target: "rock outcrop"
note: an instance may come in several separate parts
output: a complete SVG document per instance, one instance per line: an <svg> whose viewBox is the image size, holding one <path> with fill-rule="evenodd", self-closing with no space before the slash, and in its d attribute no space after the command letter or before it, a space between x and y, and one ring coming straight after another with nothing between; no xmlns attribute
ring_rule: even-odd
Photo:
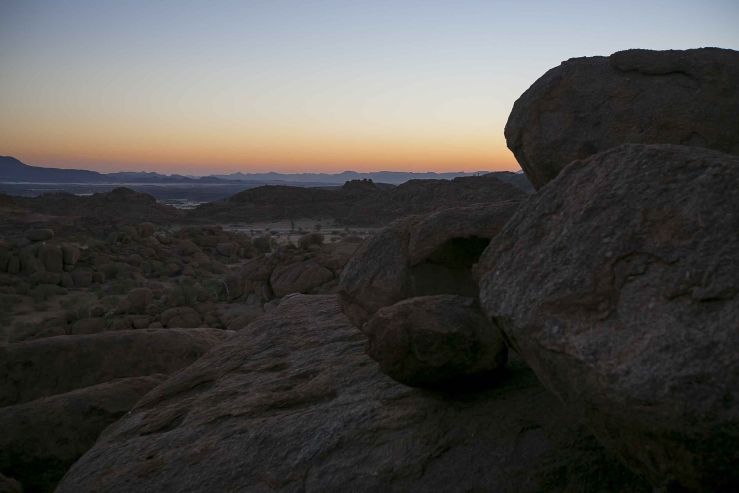
<svg viewBox="0 0 739 493"><path fill-rule="evenodd" d="M73 463L94 444L101 432L124 415L147 393L166 379L165 374L121 379L18 405L0 408L0 465L0 472L19 480L25 492L42 491L53 491L54 487Z"/></svg>
<svg viewBox="0 0 739 493"><path fill-rule="evenodd" d="M532 367L541 381L594 429L601 442L629 466L656 485L682 491L739 491L739 308L739 157L699 148L665 145L624 145L567 166L558 178L523 205L486 251L477 269L484 308L512 345Z"/></svg>
<svg viewBox="0 0 739 493"><path fill-rule="evenodd" d="M462 177L449 180L442 179L434 180L414 179L395 187L380 190L374 184L370 186L350 184L338 190L268 185L245 190L223 202L203 204L188 213L188 217L195 220L222 221L268 221L310 217L314 218L331 217L339 225L376 227L384 226L397 219L411 215L426 214L449 208L462 207L474 204L499 202L511 200L522 200L527 195L515 186L498 179L493 173L482 176Z"/></svg>
<svg viewBox="0 0 739 493"><path fill-rule="evenodd" d="M185 216L182 211L171 206L157 203L156 199L150 195L132 190L124 187L119 187L109 192L97 193L87 196L79 196L69 193L49 193L34 197L14 197L15 201L21 206L30 211L53 216L71 216L89 218L95 222L106 222L126 220L136 224L141 221L149 221L157 224L180 220ZM33 239L31 241L45 241Z"/></svg>
<svg viewBox="0 0 739 493"><path fill-rule="evenodd" d="M739 155L739 63L739 51L714 48L703 48L683 51L628 50L615 53L609 57L573 58L550 70L533 84L515 103L505 129L507 145L537 190L556 177L560 171L572 161L582 159L625 143L654 144L676 144L704 147Z"/></svg>
<svg viewBox="0 0 739 493"><path fill-rule="evenodd" d="M202 355L216 343L230 336L230 332L216 329L146 329L142 330L125 330L86 335L61 336L16 343L0 348L0 406L15 405L110 381L114 379L149 375L157 373L169 374L190 364Z"/></svg>
<svg viewBox="0 0 739 493"><path fill-rule="evenodd" d="M648 492L649 488L609 456L586 430L572 420L553 396L544 390L524 365L512 364L507 385L472 394L449 395L419 391L398 384L376 371L376 365L363 353L363 337L340 312L334 296L295 296L283 301L280 307L208 352L205 356L152 391L126 416L106 430L95 445L69 471L56 490L61 493L97 490L110 492L169 491L397 491L613 491Z"/></svg>
<svg viewBox="0 0 739 493"><path fill-rule="evenodd" d="M399 220L378 232L362 244L343 271L338 290L343 311L356 326L361 328L379 309L411 297L444 294L455 294L476 298L478 291L477 283L472 279L472 267L493 237L501 230L517 209L519 202L512 201L493 204L486 204L444 210L433 214L413 216Z"/></svg>
<svg viewBox="0 0 739 493"><path fill-rule="evenodd" d="M406 385L424 387L449 387L457 385L467 385L474 380L491 380L499 377L507 359L507 348L498 331L493 330L481 309L477 300L455 295L440 295L412 298L381 309L362 327L362 331L368 338L366 349L367 354L379 363L381 371L395 380Z"/></svg>

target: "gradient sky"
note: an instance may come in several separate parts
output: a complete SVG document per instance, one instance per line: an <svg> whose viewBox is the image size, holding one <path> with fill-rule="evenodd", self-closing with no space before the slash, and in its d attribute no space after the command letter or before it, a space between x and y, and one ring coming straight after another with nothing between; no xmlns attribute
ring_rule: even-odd
<svg viewBox="0 0 739 493"><path fill-rule="evenodd" d="M102 171L141 170L203 174L227 172L380 170L449 171L519 169L504 143L503 128L514 101L544 72L570 57L604 55L627 48L680 49L709 46L739 49L739 0L668 1L370 1L215 1L201 2L0 0L0 155L12 155L31 165L90 168Z"/></svg>

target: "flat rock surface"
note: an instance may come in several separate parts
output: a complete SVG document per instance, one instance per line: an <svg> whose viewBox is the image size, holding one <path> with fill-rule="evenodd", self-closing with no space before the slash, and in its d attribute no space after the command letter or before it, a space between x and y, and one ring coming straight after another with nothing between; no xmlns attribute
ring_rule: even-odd
<svg viewBox="0 0 739 493"><path fill-rule="evenodd" d="M520 361L512 363L506 385L469 394L447 395L406 388L378 372L376 364L363 353L364 338L340 312L335 296L295 296L283 301L279 308L248 326L148 394L126 417L107 429L96 444L70 470L56 490L61 493L87 491L123 492L158 491L342 492L351 491L486 491L511 492L572 491L649 491L648 487L617 463L581 426L571 420L558 402Z"/></svg>
<svg viewBox="0 0 739 493"><path fill-rule="evenodd" d="M582 159L625 143L654 144L676 144L703 147L739 155L739 58L739 51L714 48L704 48L682 51L627 50L615 53L609 57L593 57L573 58L550 70L535 82L515 103L505 129L507 145L537 190L556 177L563 168L576 159Z"/></svg>
<svg viewBox="0 0 739 493"><path fill-rule="evenodd" d="M568 166L553 182L522 206L503 231L491 243L478 264L482 305L545 385L569 405L575 415L587 421L604 444L634 469L658 485L698 491L739 491L739 315L739 157L692 147L663 145L625 145Z"/></svg>
<svg viewBox="0 0 739 493"><path fill-rule="evenodd" d="M120 379L19 405L0 408L0 465L0 472L21 482L25 492L42 491L51 491L72 464L93 445L102 431L120 418L129 410L148 392L167 379L166 375L158 375Z"/></svg>
<svg viewBox="0 0 739 493"><path fill-rule="evenodd" d="M40 398L64 393L119 378L142 376L158 373L169 374L190 364L205 353L210 347L229 336L230 332L216 329L142 329L117 331L86 335L60 336L12 344L0 348L0 406L19 404Z"/></svg>

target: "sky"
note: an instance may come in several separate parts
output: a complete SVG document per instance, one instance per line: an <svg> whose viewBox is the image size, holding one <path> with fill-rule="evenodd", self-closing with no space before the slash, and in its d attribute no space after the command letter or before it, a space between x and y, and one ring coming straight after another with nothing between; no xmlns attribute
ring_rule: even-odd
<svg viewBox="0 0 739 493"><path fill-rule="evenodd" d="M248 172L430 171L519 170L519 166L505 144L503 130L514 101L543 73L572 57L606 55L628 48L683 49L710 46L739 49L739 0L608 1L495 1L307 1L66 1L0 0L0 155L11 155L30 165L92 169L104 172L127 170L198 174Z"/></svg>

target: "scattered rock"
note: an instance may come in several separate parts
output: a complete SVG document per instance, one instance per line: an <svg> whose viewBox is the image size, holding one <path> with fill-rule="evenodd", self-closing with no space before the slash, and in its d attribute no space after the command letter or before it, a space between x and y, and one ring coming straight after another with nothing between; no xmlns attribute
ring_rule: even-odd
<svg viewBox="0 0 739 493"><path fill-rule="evenodd" d="M105 332L91 335L63 336L11 344L0 348L0 406L20 404L41 398L59 394L120 378L149 375L157 373L169 374L192 363L216 343L228 336L224 331L216 329L145 329L143 330Z"/></svg>
<svg viewBox="0 0 739 493"><path fill-rule="evenodd" d="M340 312L335 296L294 296L281 303L280 307L209 351L206 355L147 394L130 413L109 428L97 443L73 465L56 490L61 493L97 490L123 493L161 490L199 492L243 490L258 491L477 491L518 492L614 491L649 492L649 488L605 452L587 430L572 419L556 398L544 389L525 365L512 360L507 385L456 396L417 390L396 383L379 372L363 350L363 337Z"/></svg>
<svg viewBox="0 0 739 493"><path fill-rule="evenodd" d="M476 379L493 379L500 375L507 360L507 348L499 332L492 327L480 308L477 300L455 295L432 296L412 298L381 309L363 326L362 331L368 338L366 353L380 364L380 370L395 380L409 386L443 387L467 382Z"/></svg>
<svg viewBox="0 0 739 493"><path fill-rule="evenodd" d="M658 144L678 144L710 148L735 155L739 154L739 120L736 116L739 106L739 51L714 48L703 48L683 51L628 50L615 53L609 57L588 57L571 59L550 70L533 84L515 103L505 129L507 145L537 190L556 177L562 169L574 160L582 159L625 143Z"/></svg>
<svg viewBox="0 0 739 493"><path fill-rule="evenodd" d="M52 491L71 465L94 444L101 432L124 415L147 393L167 379L166 375L147 376L121 379L26 403L0 409L0 429L4 430L0 435L0 471L21 481L25 491Z"/></svg>
<svg viewBox="0 0 739 493"><path fill-rule="evenodd" d="M527 202L489 246L477 269L484 308L512 345L533 368L541 381L594 429L601 442L633 470L670 491L739 491L739 351L739 158L711 150L671 145L624 145L567 166L559 177Z"/></svg>

